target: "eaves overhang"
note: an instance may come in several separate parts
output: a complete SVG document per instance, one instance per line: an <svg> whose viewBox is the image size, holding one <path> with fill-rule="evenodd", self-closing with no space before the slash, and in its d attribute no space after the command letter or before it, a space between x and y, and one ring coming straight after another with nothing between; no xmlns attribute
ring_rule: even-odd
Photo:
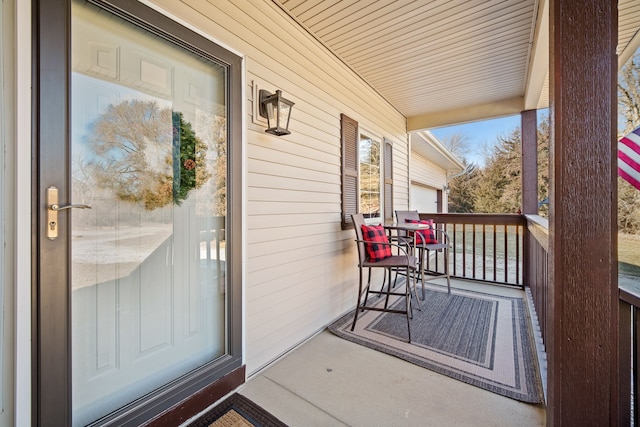
<svg viewBox="0 0 640 427"><path fill-rule="evenodd" d="M462 171L465 166L453 153L451 153L443 143L429 131L418 131L410 133L411 141L411 150L432 162L443 169L447 171L447 174L456 173Z"/></svg>

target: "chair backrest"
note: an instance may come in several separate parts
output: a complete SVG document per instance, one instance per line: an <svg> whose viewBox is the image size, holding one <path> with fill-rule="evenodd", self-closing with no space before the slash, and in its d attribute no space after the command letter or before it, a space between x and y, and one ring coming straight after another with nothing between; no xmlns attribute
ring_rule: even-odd
<svg viewBox="0 0 640 427"><path fill-rule="evenodd" d="M358 252L359 260L359 265L363 265L366 260L366 253L365 246L363 242L362 226L365 222L364 215L360 213L358 214L352 214L351 217L354 225L354 229L356 234Z"/></svg>
<svg viewBox="0 0 640 427"><path fill-rule="evenodd" d="M414 220L420 220L420 218L419 214L417 210L413 211L401 211L397 210L395 211L396 215L396 219L398 224L403 224L405 223L407 219ZM407 232L399 231L398 234L399 235L403 237L407 237Z"/></svg>

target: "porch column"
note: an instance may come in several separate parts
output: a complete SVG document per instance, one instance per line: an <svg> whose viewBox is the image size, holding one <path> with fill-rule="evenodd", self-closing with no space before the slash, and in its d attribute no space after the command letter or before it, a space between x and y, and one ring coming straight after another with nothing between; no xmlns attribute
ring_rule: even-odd
<svg viewBox="0 0 640 427"><path fill-rule="evenodd" d="M522 213L538 215L538 196L537 191L538 187L537 180L538 171L537 158L537 110L526 110L521 113L522 163Z"/></svg>
<svg viewBox="0 0 640 427"><path fill-rule="evenodd" d="M616 239L616 148L617 0L550 0L550 72L551 162L549 259L551 331L548 343L548 395L547 424L551 426L570 425L600 426L618 425L617 400L617 377L618 307Z"/></svg>

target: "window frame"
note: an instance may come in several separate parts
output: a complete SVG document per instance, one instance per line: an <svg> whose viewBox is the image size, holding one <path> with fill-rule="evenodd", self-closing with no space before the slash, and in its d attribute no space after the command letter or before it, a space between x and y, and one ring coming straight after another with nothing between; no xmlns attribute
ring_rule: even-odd
<svg viewBox="0 0 640 427"><path fill-rule="evenodd" d="M359 159L358 168L359 178L358 199L358 203L360 207L360 213L364 213L365 221L370 222L380 222L384 214L384 177L383 173L384 169L384 147L383 143L384 139L372 132L369 132L366 128L360 127L358 153ZM376 193L378 197L378 209L377 216L368 216L371 214L363 211L363 193L365 184L364 174L362 170L363 165L372 165L372 163L363 163L362 143L363 139L369 140L378 145L378 162L373 166L377 168L378 187ZM373 189L368 193L374 194Z"/></svg>

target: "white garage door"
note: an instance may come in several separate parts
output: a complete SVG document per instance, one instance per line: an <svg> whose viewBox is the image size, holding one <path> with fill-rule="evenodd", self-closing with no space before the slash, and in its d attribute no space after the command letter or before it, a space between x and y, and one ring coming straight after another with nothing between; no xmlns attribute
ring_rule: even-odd
<svg viewBox="0 0 640 427"><path fill-rule="evenodd" d="M434 189L412 184L410 191L410 210L417 210L422 213L436 213L438 209L437 202L437 190Z"/></svg>

